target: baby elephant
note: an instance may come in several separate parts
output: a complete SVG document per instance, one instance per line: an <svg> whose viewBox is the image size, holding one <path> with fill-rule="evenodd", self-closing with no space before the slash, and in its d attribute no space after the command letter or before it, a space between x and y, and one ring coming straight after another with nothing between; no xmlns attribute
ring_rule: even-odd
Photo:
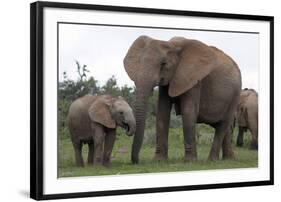
<svg viewBox="0 0 281 202"><path fill-rule="evenodd" d="M240 101L238 106L237 115L237 120L239 128L239 133L237 139L237 146L243 146L243 136L244 132L248 129L250 130L252 137L251 145L251 149L258 149L258 94L255 90L246 88L241 92L240 97Z"/></svg>
<svg viewBox="0 0 281 202"><path fill-rule="evenodd" d="M109 95L96 96L86 95L77 99L71 104L68 115L68 125L71 136L71 138L75 152L76 166L84 166L81 152L83 144L87 143L89 148L88 157L88 164L110 166L110 159L116 135L116 127L120 126L125 129L128 136L132 136L135 132L136 124L132 109L126 101L121 97L116 98Z"/></svg>

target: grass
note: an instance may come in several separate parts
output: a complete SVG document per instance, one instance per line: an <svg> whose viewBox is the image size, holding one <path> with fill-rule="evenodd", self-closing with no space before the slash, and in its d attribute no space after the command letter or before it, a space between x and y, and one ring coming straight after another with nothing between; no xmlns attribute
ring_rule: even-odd
<svg viewBox="0 0 281 202"><path fill-rule="evenodd" d="M118 134L112 154L112 164L110 168L106 168L101 166L94 166L85 164L85 167L81 168L76 167L74 161L74 153L70 138L59 139L59 177L89 176L106 175L116 175L134 173L147 173L168 172L185 171L202 170L221 169L258 167L258 152L249 149L251 135L247 133L245 135L244 148L239 148L234 145L235 159L231 160L220 160L212 162L207 160L210 149L213 136L213 129L203 124L197 125L197 145L198 161L185 163L183 159L184 154L182 128L176 128L170 129L169 140L169 160L158 162L153 160L155 149L155 131L149 129L145 136L144 144L140 153L140 163L137 165L132 165L130 159L132 137L128 137L120 130L118 130ZM88 149L87 145L84 145L83 152L84 161L86 162ZM234 134L233 142L236 142L237 129Z"/></svg>

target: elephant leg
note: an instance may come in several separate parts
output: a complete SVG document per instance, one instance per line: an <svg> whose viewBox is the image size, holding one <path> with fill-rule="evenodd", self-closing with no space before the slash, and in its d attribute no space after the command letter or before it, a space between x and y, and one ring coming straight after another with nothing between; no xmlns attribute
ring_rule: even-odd
<svg viewBox="0 0 281 202"><path fill-rule="evenodd" d="M234 156L234 154L232 146L233 129L230 127L225 135L224 139L223 140L222 147L222 151L223 159L232 159Z"/></svg>
<svg viewBox="0 0 281 202"><path fill-rule="evenodd" d="M157 111L157 115L156 120L157 118L156 125L156 148L154 160L164 160L168 158L168 134L169 132L170 114L172 104L168 94L168 86L160 86L159 89L158 107Z"/></svg>
<svg viewBox="0 0 281 202"><path fill-rule="evenodd" d="M99 124L96 124L95 128L94 141L94 165L101 165L103 160L103 154L104 140L105 136L103 126Z"/></svg>
<svg viewBox="0 0 281 202"><path fill-rule="evenodd" d="M244 143L244 128L240 126L239 127L239 131L237 139L237 143L235 144L239 147L242 147Z"/></svg>
<svg viewBox="0 0 281 202"><path fill-rule="evenodd" d="M228 121L223 121L217 124L216 123L215 129L215 133L212 145L211 150L209 154L208 160L217 160L219 159L220 149L221 149L224 138L227 133L229 133L230 122Z"/></svg>
<svg viewBox="0 0 281 202"><path fill-rule="evenodd" d="M114 128L113 130L109 130L106 135L105 137L104 148L103 161L103 165L107 167L110 166L111 160L111 155L113 148L116 137L116 131Z"/></svg>
<svg viewBox="0 0 281 202"><path fill-rule="evenodd" d="M197 158L196 139L195 134L195 130L196 120L193 116L192 118L188 113L183 113L182 115L183 125L184 141L185 161L189 161L196 160Z"/></svg>
<svg viewBox="0 0 281 202"><path fill-rule="evenodd" d="M183 127L184 141L185 161L190 161L197 160L196 138L196 124L199 111L199 107L200 93L199 85L196 86L198 87L195 87L184 94L180 97L180 105L182 116Z"/></svg>
<svg viewBox="0 0 281 202"><path fill-rule="evenodd" d="M88 151L89 149L88 154L88 163L89 165L93 165L94 155L94 144L95 143L91 142L89 143L88 144Z"/></svg>
<svg viewBox="0 0 281 202"><path fill-rule="evenodd" d="M219 159L220 148L222 147L222 158L225 159L230 159L234 158L234 152L232 146L232 142L233 132L235 124L235 112L237 109L237 105L239 101L239 96L236 96L232 101L230 104L227 114L227 118L219 123L217 124L215 135L209 157L210 160L215 160Z"/></svg>
<svg viewBox="0 0 281 202"><path fill-rule="evenodd" d="M252 126L249 128L252 136L251 146L250 148L254 150L258 150L258 127L256 123L254 126Z"/></svg>
<svg viewBox="0 0 281 202"><path fill-rule="evenodd" d="M76 165L80 167L83 167L84 165L82 154L82 143L79 141L75 142L73 142L73 145L75 153L75 157Z"/></svg>

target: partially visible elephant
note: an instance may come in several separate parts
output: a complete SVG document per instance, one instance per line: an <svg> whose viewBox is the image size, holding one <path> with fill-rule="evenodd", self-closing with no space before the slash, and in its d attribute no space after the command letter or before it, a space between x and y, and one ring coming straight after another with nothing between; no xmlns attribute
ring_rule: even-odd
<svg viewBox="0 0 281 202"><path fill-rule="evenodd" d="M244 132L246 132L248 128L249 129L251 133L252 137L251 145L251 149L258 149L258 93L253 89L249 89L245 88L247 89L242 90L240 96L240 100L237 111L237 121L239 129L239 131L237 139L237 146L238 146L242 147L244 142L243 140Z"/></svg>
<svg viewBox="0 0 281 202"><path fill-rule="evenodd" d="M239 100L241 88L241 76L240 71L236 63L227 55L222 51L214 47L205 44L197 40L193 40L180 37L175 37L168 41L157 40L146 36L139 36L133 43L129 49L123 61L125 69L129 76L134 82L136 86L136 100L135 104L136 128L136 133L133 141L131 158L133 163L139 163L139 154L143 140L148 99L154 87L159 85L159 94L156 127L156 146L155 159L168 159L168 136L170 116L170 111L174 103L177 115L182 114L184 140L185 160L197 160L197 154L195 136L195 123L206 123L214 127L216 130L209 157L210 160L218 160L221 147L223 151L223 158L233 158L233 151L231 145L231 134L230 129Z"/></svg>
<svg viewBox="0 0 281 202"><path fill-rule="evenodd" d="M116 127L120 126L125 129L128 136L135 134L136 124L132 109L126 101L121 97L116 98L109 95L96 96L86 95L77 99L71 104L68 115L68 125L75 154L76 166L83 166L84 164L81 152L83 144L87 143L89 148L88 157L88 164L101 164L109 167L111 154L115 140L116 134Z"/></svg>

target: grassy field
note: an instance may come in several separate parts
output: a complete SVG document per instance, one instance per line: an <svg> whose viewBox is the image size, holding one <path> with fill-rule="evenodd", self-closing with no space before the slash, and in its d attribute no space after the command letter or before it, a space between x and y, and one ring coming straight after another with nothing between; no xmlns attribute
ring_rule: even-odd
<svg viewBox="0 0 281 202"><path fill-rule="evenodd" d="M183 171L202 170L218 169L241 168L258 167L258 152L249 149L250 138L250 134L245 134L244 148L238 148L234 145L235 159L231 160L222 160L211 162L206 160L209 153L213 136L213 129L203 124L197 125L197 143L198 161L194 162L184 163L183 158L184 153L183 146L183 137L181 128L174 128L170 129L169 140L169 160L161 162L153 161L153 158L155 150L155 131L151 130L146 131L144 142L140 155L140 164L136 165L132 165L130 159L132 137L128 137L120 130L118 130L118 134L112 155L112 166L109 168L99 167L95 167L85 164L87 166L81 168L76 167L74 163L74 153L70 138L59 139L59 177L87 176L104 175L114 175L134 173L147 173ZM86 162L88 149L87 145L84 145L83 152L84 161ZM233 145L236 141L237 130L234 131Z"/></svg>

